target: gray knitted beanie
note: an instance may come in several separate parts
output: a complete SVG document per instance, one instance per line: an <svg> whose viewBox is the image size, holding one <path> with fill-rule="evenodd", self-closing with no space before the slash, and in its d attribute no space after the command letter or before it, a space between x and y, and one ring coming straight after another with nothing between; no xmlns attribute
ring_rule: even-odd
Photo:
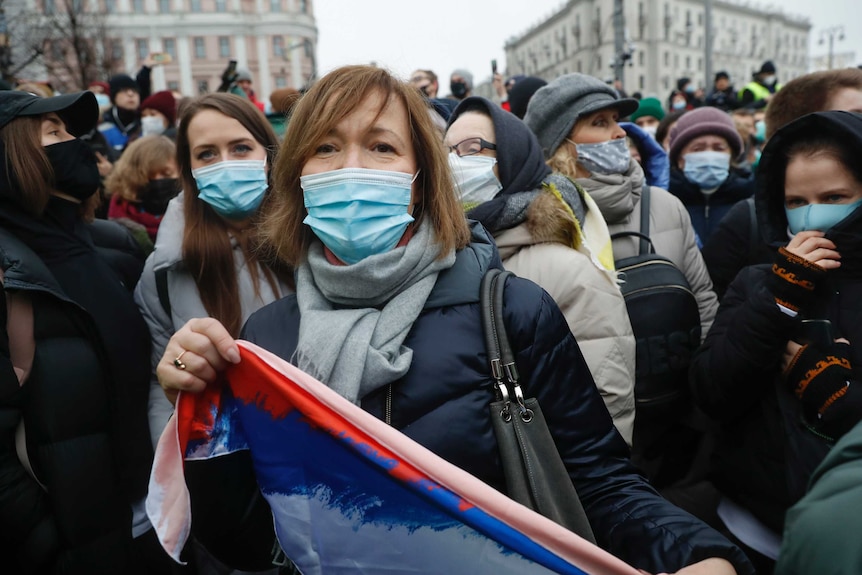
<svg viewBox="0 0 862 575"><path fill-rule="evenodd" d="M579 73L572 73L557 78L537 91L530 100L524 120L538 138L546 159L551 157L569 134L579 118L597 111L608 108L618 108L621 118L629 115L637 109L639 103L633 99L620 99L615 90L597 78Z"/></svg>
<svg viewBox="0 0 862 575"><path fill-rule="evenodd" d="M472 90L474 86L473 81L473 77L472 73L465 69L455 69L450 76L461 76L464 80L468 91Z"/></svg>

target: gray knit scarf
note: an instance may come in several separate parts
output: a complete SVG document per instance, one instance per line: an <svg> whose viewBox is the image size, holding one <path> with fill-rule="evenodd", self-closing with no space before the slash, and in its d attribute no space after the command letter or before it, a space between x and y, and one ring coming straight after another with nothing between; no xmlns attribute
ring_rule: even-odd
<svg viewBox="0 0 862 575"><path fill-rule="evenodd" d="M316 241L309 247L308 260L297 269L296 294L301 315L297 348L291 360L293 364L326 384L341 395L356 404L367 394L402 377L409 370L412 360L412 350L402 345L415 320L419 316L440 272L453 266L455 259L454 251L442 259L436 259L439 253L431 225L420 225L407 245L370 257L348 266L330 264L325 257L322 243Z"/></svg>
<svg viewBox="0 0 862 575"><path fill-rule="evenodd" d="M583 225L586 214L586 208L580 195L577 185L568 178L558 173L552 173L543 180L542 184L535 190L519 192L494 198L494 202L504 201L502 208L483 218L479 216L479 221L487 229L493 233L514 227L526 221L529 207L536 198L545 192L543 188L544 184L552 184L556 187L564 201L569 205L580 225ZM478 217L479 213L478 208L475 212L468 212L468 217Z"/></svg>

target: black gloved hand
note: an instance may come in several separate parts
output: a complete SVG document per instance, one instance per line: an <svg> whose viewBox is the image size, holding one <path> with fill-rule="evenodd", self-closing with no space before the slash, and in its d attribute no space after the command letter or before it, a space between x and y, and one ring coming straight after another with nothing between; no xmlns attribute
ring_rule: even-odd
<svg viewBox="0 0 862 575"><path fill-rule="evenodd" d="M795 312L805 307L812 299L816 282L824 277L826 270L818 265L792 253L783 247L776 252L771 274L767 280L767 287L775 298L776 303Z"/></svg>
<svg viewBox="0 0 862 575"><path fill-rule="evenodd" d="M787 385L802 402L806 419L811 425L836 438L841 435L862 417L862 395L857 384L851 381L850 345L837 342L825 349L820 349L811 345L804 345L793 358L785 371Z"/></svg>

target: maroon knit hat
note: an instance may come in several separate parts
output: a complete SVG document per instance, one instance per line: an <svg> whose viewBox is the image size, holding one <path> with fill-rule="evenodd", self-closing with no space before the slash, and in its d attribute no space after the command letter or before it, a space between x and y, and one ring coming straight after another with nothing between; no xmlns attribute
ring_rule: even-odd
<svg viewBox="0 0 862 575"><path fill-rule="evenodd" d="M743 144L730 115L719 109L712 107L701 107L683 114L670 132L670 148L669 157L671 166L676 166L681 151L691 140L704 135L716 135L726 139L732 150L731 156L735 157L740 154Z"/></svg>
<svg viewBox="0 0 862 575"><path fill-rule="evenodd" d="M161 113L167 118L169 126L174 126L176 118L176 103L172 92L165 90L153 94L143 101L140 108L142 111L148 108L155 110Z"/></svg>

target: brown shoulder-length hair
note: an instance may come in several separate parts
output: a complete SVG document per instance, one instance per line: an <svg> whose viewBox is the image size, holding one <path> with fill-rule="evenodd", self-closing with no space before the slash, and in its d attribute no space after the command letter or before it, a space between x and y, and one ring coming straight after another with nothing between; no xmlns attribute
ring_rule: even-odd
<svg viewBox="0 0 862 575"><path fill-rule="evenodd" d="M185 223L182 251L185 266L195 281L203 304L210 316L220 321L232 335L237 336L243 322L237 274L228 226L207 203L198 198L199 192L191 169L191 149L188 137L188 127L196 115L205 110L213 110L238 121L266 151L267 165L271 166L277 150L277 137L263 114L248 100L233 94L211 93L191 100L184 109L177 135L177 163L180 171L184 193L183 203ZM285 266L269 260L257 249L260 242L257 233L259 225L253 221L245 233L234 236L240 243L253 281L255 292L259 292L259 274L254 271L259 269L275 293L279 293L277 279L292 286L292 271ZM256 221L268 210L272 194L270 187L261 206L253 217Z"/></svg>
<svg viewBox="0 0 862 575"><path fill-rule="evenodd" d="M52 193L55 189L55 176L54 171L41 143L41 134L42 116L19 116L0 129L0 137L5 147L5 173L9 181L0 187L9 189L13 199L26 211L36 217L41 217ZM81 204L78 215L87 220L92 220L100 201L99 194L95 193Z"/></svg>
<svg viewBox="0 0 862 575"><path fill-rule="evenodd" d="M462 248L469 242L470 233L460 203L455 193L446 151L423 98L413 87L397 79L385 69L369 66L345 66L332 71L316 83L294 108L274 170L274 194L272 210L263 222L263 232L276 257L296 267L303 261L314 235L311 229L303 224L306 213L300 181L300 174L307 160L311 158L319 144L336 125L356 110L370 94L377 92L383 95L382 111L393 101L401 101L406 109L418 168L417 189L421 198L415 205L413 216L417 225L433 225L441 258L452 251Z"/></svg>
<svg viewBox="0 0 862 575"><path fill-rule="evenodd" d="M136 140L129 145L115 165L110 175L105 182L106 194L115 195L124 200L132 202L138 202L140 192L148 183L153 173L163 168L176 157L176 146L170 139L164 136L147 136Z"/></svg>
<svg viewBox="0 0 862 575"><path fill-rule="evenodd" d="M773 95L766 110L765 118L767 139L771 138L776 131L794 120L810 113L824 111L831 98L841 89L848 88L862 91L862 69L854 68L823 71L806 74L798 77L785 84L780 90Z"/></svg>

